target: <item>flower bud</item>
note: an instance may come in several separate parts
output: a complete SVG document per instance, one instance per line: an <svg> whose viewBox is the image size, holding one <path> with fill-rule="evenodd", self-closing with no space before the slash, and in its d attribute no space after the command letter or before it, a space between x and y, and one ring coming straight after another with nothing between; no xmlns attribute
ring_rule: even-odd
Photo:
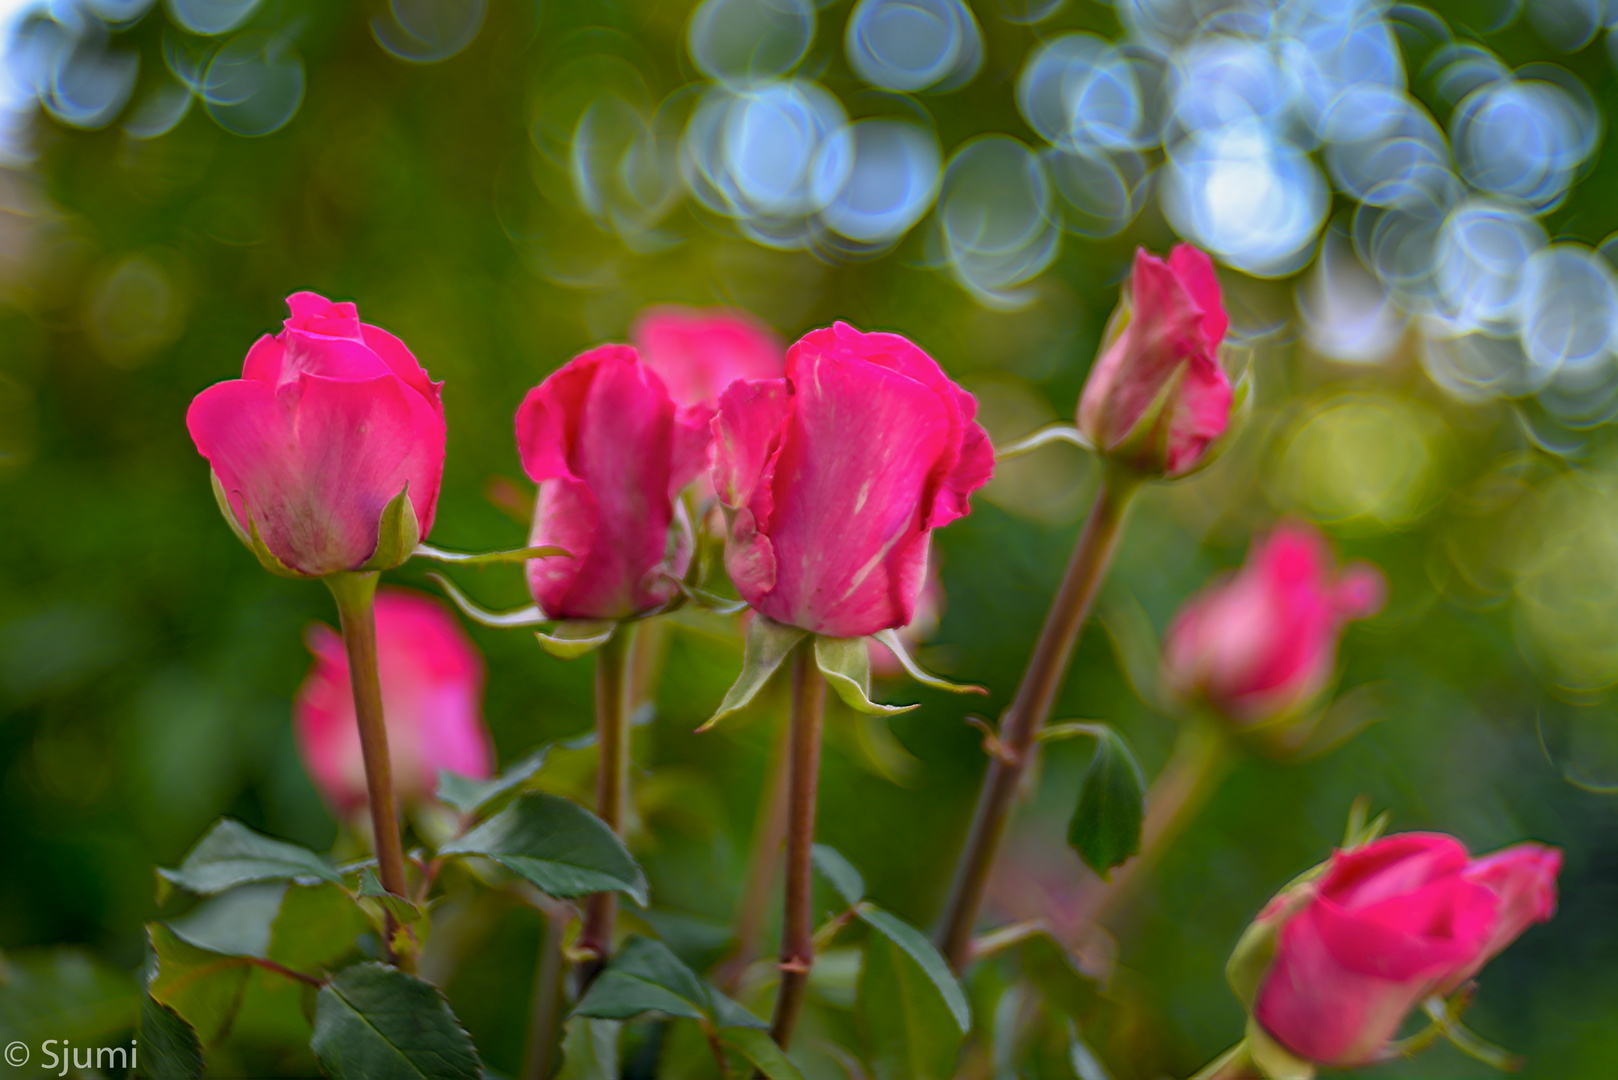
<svg viewBox="0 0 1618 1080"><path fill-rule="evenodd" d="M320 576L347 571L386 569L403 562L431 528L442 476L446 434L440 384L433 382L398 337L359 321L354 303L336 303L304 291L287 298L291 313L281 334L261 337L246 356L242 378L216 384L195 397L186 423L198 450L211 464L222 509L233 528L269 568L299 576Z"/></svg>
<svg viewBox="0 0 1618 1080"><path fill-rule="evenodd" d="M778 378L782 374L786 347L771 329L744 311L721 308L703 310L665 304L640 313L630 333L644 363L660 376L674 401L681 406L716 405L720 394L734 381Z"/></svg>
<svg viewBox="0 0 1618 1080"><path fill-rule="evenodd" d="M433 796L440 768L482 780L491 774L492 753L481 710L484 670L480 656L452 614L438 602L408 590L385 588L378 591L375 604L379 672L395 793L403 803L421 802ZM367 786L344 643L338 632L317 623L307 637L315 662L296 696L294 717L298 751L311 778L327 804L347 814L366 806Z"/></svg>
<svg viewBox="0 0 1618 1080"><path fill-rule="evenodd" d="M994 456L986 433L974 420L976 404L926 353L898 334L861 332L842 322L807 334L789 350L785 378L733 383L721 396L715 432L713 482L731 523L725 563L740 595L760 613L779 623L835 638L859 637L911 622L927 573L931 530L969 513L968 495L990 479Z"/></svg>
<svg viewBox="0 0 1618 1080"><path fill-rule="evenodd" d="M1345 623L1380 610L1386 586L1379 570L1368 564L1353 564L1337 573L1327 542L1311 525L1285 521L1253 549L1239 574L1210 586L1186 603L1165 635L1163 665L1169 688L1184 699L1202 702L1230 721L1245 727L1293 715L1313 700L1329 681L1335 669L1338 640Z"/></svg>
<svg viewBox="0 0 1618 1080"><path fill-rule="evenodd" d="M527 565L530 590L540 610L551 619L614 620L644 614L669 602L690 562L692 545L689 524L676 516L676 495L707 465L712 409L701 405L677 409L657 374L641 362L635 348L608 344L579 355L529 392L516 414L516 436L524 470L540 486L530 537L531 545L556 545L573 557L530 560Z"/></svg>
<svg viewBox="0 0 1618 1080"><path fill-rule="evenodd" d="M1233 396L1231 384L1217 357L1228 323L1211 259L1195 247L1180 244L1164 262L1139 248L1131 275L1105 332L1102 348L1086 382L1078 408L1078 426L1100 455L1145 476L1175 478L1194 471L1229 425Z"/></svg>
<svg viewBox="0 0 1618 1080"><path fill-rule="evenodd" d="M1232 964L1233 983L1263 1030L1293 1054L1318 1065L1347 1068L1375 1061L1410 1011L1434 993L1445 993L1473 974L1533 922L1547 920L1554 911L1555 879L1561 853L1537 844L1524 844L1481 860L1471 860L1461 842L1443 834L1411 833L1390 836L1350 851L1337 851L1319 875L1296 885L1270 903L1244 941L1248 964ZM1258 975L1253 986L1236 985L1239 973Z"/></svg>

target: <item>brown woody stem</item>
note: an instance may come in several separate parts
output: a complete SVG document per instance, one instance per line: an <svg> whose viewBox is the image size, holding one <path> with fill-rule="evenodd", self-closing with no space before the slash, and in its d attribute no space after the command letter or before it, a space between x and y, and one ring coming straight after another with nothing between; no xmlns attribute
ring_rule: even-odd
<svg viewBox="0 0 1618 1080"><path fill-rule="evenodd" d="M1049 716L1088 612L1116 549L1131 501L1141 482L1136 476L1104 464L1100 487L1013 702L1002 716L996 739L1002 751L992 756L964 851L959 861L937 938L939 948L957 972L970 958L974 926L993 862L1005 832L1010 811L1032 756L1037 734Z"/></svg>
<svg viewBox="0 0 1618 1080"><path fill-rule="evenodd" d="M629 686L627 662L635 624L621 622L609 639L596 652L595 687L596 732L598 755L597 788L597 814L619 837L623 837L627 806L629 771ZM580 994L606 965L612 945L617 899L613 891L589 895L578 947L592 951L593 957L580 962L577 970Z"/></svg>
<svg viewBox="0 0 1618 1080"><path fill-rule="evenodd" d="M788 780L784 915L780 958L781 978L771 1029L771 1036L782 1049L788 1048L805 995L814 951L811 918L811 864L826 683L816 664L813 638L802 641L793 652L789 772Z"/></svg>
<svg viewBox="0 0 1618 1080"><path fill-rule="evenodd" d="M374 600L379 577L377 572L347 572L324 577L337 605L349 667L355 712L367 782L368 800L381 886L390 893L405 899L408 895L401 838L391 776L391 764L380 682ZM399 927L391 913L384 911L384 951L390 963L400 963L393 946Z"/></svg>

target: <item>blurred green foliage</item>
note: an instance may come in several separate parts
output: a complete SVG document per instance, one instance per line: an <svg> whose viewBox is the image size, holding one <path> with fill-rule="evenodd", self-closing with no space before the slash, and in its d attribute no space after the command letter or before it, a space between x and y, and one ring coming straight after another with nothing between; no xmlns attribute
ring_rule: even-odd
<svg viewBox="0 0 1618 1080"><path fill-rule="evenodd" d="M303 107L285 128L259 140L232 136L196 109L170 134L148 141L39 123L33 170L0 176L6 199L0 326L0 937L15 979L36 947L70 942L133 971L155 906L151 866L172 865L219 814L324 851L338 834L295 757L289 701L308 664L304 627L335 617L324 589L266 575L223 525L183 420L194 393L237 372L248 345L283 318L282 297L301 288L358 301L362 317L400 335L445 388L451 445L434 543L463 550L517 546L524 532L484 496L498 478L520 478L510 417L525 390L586 345L623 337L636 310L655 301L742 305L791 337L836 318L911 335L975 392L997 441L1070 415L1129 251L1173 242L1155 209L1113 241L1070 244L1022 311L983 309L925 261L925 224L891 257L842 267L759 247L682 208L668 250L639 255L588 223L545 139L590 93L589 51L623 56L664 93L693 76L681 44L690 2L495 3L472 46L441 65L410 65L376 47L364 5L287 1L309 77ZM1265 898L1336 844L1356 793L1393 812L1394 830L1444 829L1481 851L1529 837L1566 848L1562 910L1486 970L1470 1026L1529 1057L1528 1076L1610 1076L1618 1056L1618 798L1589 788L1618 780L1612 700L1618 583L1611 468L1600 436L1572 463L1533 450L1510 407L1446 399L1402 348L1380 366L1333 365L1281 334L1258 349L1259 408L1238 449L1201 477L1144 495L1100 607L1138 601L1160 632L1182 599L1241 558L1252 531L1289 512L1321 519L1346 553L1382 565L1392 588L1384 614L1347 632L1342 687L1375 684L1382 721L1330 756L1294 766L1245 757L1114 927L1119 968L1085 1038L1118 1077L1190 1073L1239 1037L1243 1012L1223 982L1224 957ZM818 833L863 871L871 898L920 926L934 919L986 760L965 712L994 713L1010 699L1094 482L1078 451L1051 449L1008 467L966 518L937 536L948 607L922 662L993 689L986 705L899 684L885 693L926 702L881 731L833 704ZM740 664L740 640L725 624L691 618L671 633L655 722L635 734L641 828L630 841L648 871L665 938L711 944L738 892L779 699L697 736ZM553 660L525 633L470 629L490 662L487 714L502 763L589 728L590 663ZM492 1068L516 1071L541 924L531 912L492 905L473 920L447 994ZM1077 740L1051 745L1008 849L997 919L1054 909L1089 876L1062 837L1091 747ZM1116 723L1155 773L1175 732L1133 694L1103 628L1090 625L1055 715ZM1027 134L1013 102L1014 75L1035 36L980 5L988 60L976 82L932 103L945 151L980 131ZM1617 222L1606 152L1551 225L1592 243ZM1233 306L1261 314L1291 312L1290 285L1228 277ZM456 571L463 588L495 607L524 599L516 570ZM1476 1064L1443 1047L1377 1076L1476 1076ZM1568 59L1618 116L1611 64L1599 45ZM1083 1L1048 25L1117 30L1111 8ZM1549 52L1521 25L1489 42L1516 62ZM970 987L975 1002L994 1001L992 965ZM389 577L431 590L414 564ZM842 64L836 32L814 46ZM841 0L821 14L824 27L842 26Z"/></svg>

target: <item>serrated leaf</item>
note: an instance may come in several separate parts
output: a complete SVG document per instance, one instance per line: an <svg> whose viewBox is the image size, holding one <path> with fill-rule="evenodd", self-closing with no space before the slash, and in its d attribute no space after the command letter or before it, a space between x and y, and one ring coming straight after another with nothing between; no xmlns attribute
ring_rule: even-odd
<svg viewBox="0 0 1618 1080"><path fill-rule="evenodd" d="M718 709L698 730L706 730L750 704L780 666L808 633L800 628L778 623L756 612L748 625L745 638L743 667Z"/></svg>
<svg viewBox="0 0 1618 1080"><path fill-rule="evenodd" d="M312 1048L324 1072L335 1080L481 1080L482 1068L477 1051L441 993L430 984L387 965L371 962L346 969L318 992Z"/></svg>
<svg viewBox="0 0 1618 1080"><path fill-rule="evenodd" d="M1076 808L1068 828L1068 841L1087 865L1105 881L1110 879L1110 870L1140 851L1146 787L1142 772L1127 744L1111 728L1098 729L1096 750L1081 782Z"/></svg>
<svg viewBox="0 0 1618 1080"><path fill-rule="evenodd" d="M177 869L159 869L161 879L187 891L201 895L213 895L250 882L292 880L321 880L341 884L338 873L315 853L305 848L261 835L232 818L223 818L193 847Z"/></svg>
<svg viewBox="0 0 1618 1080"><path fill-rule="evenodd" d="M873 932L867 940L855 1005L855 1018L875 1080L944 1080L953 1075L964 1032L952 1007L930 975L891 935Z"/></svg>
<svg viewBox="0 0 1618 1080"><path fill-rule="evenodd" d="M786 1055L765 1031L748 1028L730 1028L721 1032L720 1038L722 1043L737 1050L761 1073L770 1080L804 1080L804 1074Z"/></svg>
<svg viewBox="0 0 1618 1080"><path fill-rule="evenodd" d="M327 882L310 886L294 884L288 888L271 928L267 958L289 968L308 973L315 973L330 969L356 949L358 936L371 929L371 924L353 898L344 888Z"/></svg>
<svg viewBox="0 0 1618 1080"><path fill-rule="evenodd" d="M361 872L358 891L360 897L375 900L402 925L409 925L419 920L422 916L420 909L408 900L387 891L381 884L373 867L366 867Z"/></svg>
<svg viewBox="0 0 1618 1080"><path fill-rule="evenodd" d="M620 1022L577 1017L566 1022L562 1047L562 1067L552 1080L620 1080L618 1041L621 1026Z"/></svg>
<svg viewBox="0 0 1618 1080"><path fill-rule="evenodd" d="M915 710L920 704L896 706L883 705L870 700L869 648L864 638L841 638L815 635L814 646L817 665L829 685L848 706L858 712L873 715L894 715Z"/></svg>
<svg viewBox="0 0 1618 1080"><path fill-rule="evenodd" d="M848 860L832 847L822 844L814 844L812 848L813 867L819 872L850 907L858 904L864 899L865 887L862 875Z"/></svg>
<svg viewBox="0 0 1618 1080"><path fill-rule="evenodd" d="M624 891L644 907L648 899L646 878L621 841L602 820L563 797L546 794L524 794L499 813L440 849L440 855L469 854L487 856L556 898L572 898L603 891Z"/></svg>
<svg viewBox="0 0 1618 1080"><path fill-rule="evenodd" d="M436 797L463 814L474 814L484 809L501 796L522 786L542 768L550 749L550 744L546 744L515 763L497 778L486 780L476 780L443 769L439 770Z"/></svg>
<svg viewBox="0 0 1618 1080"><path fill-rule="evenodd" d="M140 1067L130 1073L151 1080L193 1080L203 1074L204 1058L200 1042L195 1032L175 1011L160 1004L148 995L142 999L137 1058Z"/></svg>
<svg viewBox="0 0 1618 1080"><path fill-rule="evenodd" d="M587 993L573 1010L573 1015L600 1019L625 1020L650 1012L703 1021L717 1027L736 1026L765 1029L768 1025L705 983L661 942L632 934L592 983Z"/></svg>
<svg viewBox="0 0 1618 1080"><path fill-rule="evenodd" d="M612 637L618 626L616 622L608 620L564 620L559 622L548 632L536 631L536 637L544 651L560 659L573 659L586 654L602 646Z"/></svg>
<svg viewBox="0 0 1618 1080"><path fill-rule="evenodd" d="M192 1027L203 1045L212 1045L226 1033L236 1016L255 959L245 955L230 955L190 944L160 922L147 926L150 951L147 969L147 992L157 1003L172 1009Z"/></svg>
<svg viewBox="0 0 1618 1080"><path fill-rule="evenodd" d="M1020 964L1023 974L1037 989L1047 1004L1081 1023L1096 1001L1097 993L1094 981L1080 971L1068 951L1048 933L1040 932L1027 937L1018 947Z"/></svg>
<svg viewBox="0 0 1618 1080"><path fill-rule="evenodd" d="M920 931L885 911L866 905L858 909L860 918L905 953L933 985L959 1029L959 1034L964 1035L970 1030L971 1022L970 1006L957 980L941 954Z"/></svg>
<svg viewBox="0 0 1618 1080"><path fill-rule="evenodd" d="M115 968L78 946L21 949L6 953L0 968L0 1042L20 1041L34 1046L46 1038L68 1039L79 1044L130 1028L136 1022L141 996L139 984L126 970Z"/></svg>

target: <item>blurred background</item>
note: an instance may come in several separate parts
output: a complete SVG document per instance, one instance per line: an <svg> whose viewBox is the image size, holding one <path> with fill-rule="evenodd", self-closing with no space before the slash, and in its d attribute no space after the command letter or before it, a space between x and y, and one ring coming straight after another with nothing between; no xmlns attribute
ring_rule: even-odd
<svg viewBox="0 0 1618 1080"><path fill-rule="evenodd" d="M662 302L745 307L790 339L834 319L910 335L971 390L997 443L1069 417L1133 250L1192 240L1218 258L1236 339L1253 354L1258 406L1236 449L1203 475L1144 495L1100 606L1103 623L1140 610L1160 632L1180 604L1282 515L1305 517L1389 575L1389 606L1346 633L1340 691L1368 686L1379 721L1328 757L1292 765L1245 757L1120 918L1111 995L1086 1036L1116 1076L1188 1075L1239 1037L1244 1014L1223 981L1224 957L1265 898L1337 844L1356 793L1393 812L1393 828L1448 830L1479 852L1529 837L1565 848L1562 911L1485 970L1470 1026L1529 1058L1526 1076L1609 1077L1618 1065L1618 446L1617 159L1604 148L1605 118L1618 114L1616 6L1599 0L1455 0L1422 6L1341 0L707 0L161 0L0 0L0 905L5 971L96 983L131 1018L156 865L172 865L219 814L324 851L338 835L294 753L289 702L308 665L305 628L335 616L323 588L266 575L223 525L183 420L193 394L238 372L248 346L286 316L282 298L300 288L358 302L362 318L401 335L444 389L451 443L434 543L464 550L518 545L526 530L500 507L524 490L510 419L525 390L585 346L622 338L641 307ZM1093 490L1093 466L1060 446L1003 466L967 518L937 534L946 609L922 662L994 690L986 706L895 682L887 700L924 700L918 712L874 723L833 707L818 832L865 872L874 899L923 927L935 919L986 760L964 713L1007 704ZM689 951L717 947L739 888L778 702L697 737L741 661L734 625L687 615L672 633L655 719L636 732L638 834L663 933ZM487 713L502 763L590 728L590 664L547 657L527 634L470 628L489 661ZM494 1070L516 1071L541 922L522 910L489 910L446 990ZM1058 908L1088 875L1061 839L1089 746L1053 745L1006 854L1001 892ZM1055 715L1116 723L1155 773L1175 728L1133 694L1109 634L1091 624ZM1472 1076L1485 1070L1444 1046L1374 1076ZM455 575L490 607L525 602L516 569ZM553 783L583 791L591 763L560 756ZM388 577L431 590L415 565ZM1 1002L0 1028L33 1007Z"/></svg>

